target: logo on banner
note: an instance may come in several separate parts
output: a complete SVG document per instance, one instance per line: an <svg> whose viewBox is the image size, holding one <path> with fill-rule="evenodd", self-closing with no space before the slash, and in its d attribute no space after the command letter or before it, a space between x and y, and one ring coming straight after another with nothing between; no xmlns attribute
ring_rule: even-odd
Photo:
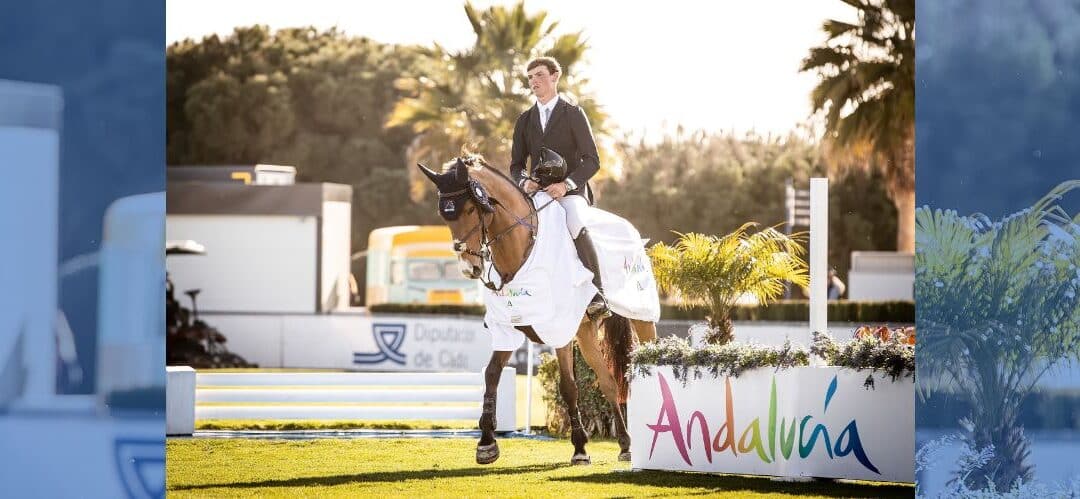
<svg viewBox="0 0 1080 499"><path fill-rule="evenodd" d="M113 449L114 457L120 479L128 498L165 498L165 467L164 440L117 438L114 442Z"/></svg>
<svg viewBox="0 0 1080 499"><path fill-rule="evenodd" d="M694 466L688 450L693 448L695 442L701 442L706 460L713 463L714 453L730 452L733 457L753 456L765 463L773 463L781 457L787 461L795 457L806 459L819 447L831 460L851 455L865 468L877 474L881 474L863 448L856 421L852 419L838 434L819 422L815 423L812 415L796 416L789 419L778 415L776 379L772 379L768 416L764 418L756 417L743 426L737 427L730 378L725 378L725 414L724 419L709 421L701 411L693 411L687 420L683 420L666 379L662 374L657 372L662 401L656 423L646 425L653 433L649 456L650 460L661 435L671 438L683 461L689 466ZM823 414L827 412L837 389L837 378L834 376L824 396Z"/></svg>
<svg viewBox="0 0 1080 499"><path fill-rule="evenodd" d="M400 350L406 334L406 324L375 323L372 327L372 333L378 352L369 353L361 352L354 352L354 364L360 365L381 363L388 360L399 365L405 365L406 357Z"/></svg>
<svg viewBox="0 0 1080 499"><path fill-rule="evenodd" d="M641 263L640 258L637 254L633 257L624 257L624 262L623 266L624 272L631 274L635 274L645 272L646 270L645 266Z"/></svg>

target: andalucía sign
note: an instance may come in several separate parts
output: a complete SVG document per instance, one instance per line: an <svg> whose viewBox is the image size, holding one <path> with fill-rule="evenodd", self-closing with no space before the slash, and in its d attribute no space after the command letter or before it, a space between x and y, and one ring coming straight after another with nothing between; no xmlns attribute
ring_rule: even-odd
<svg viewBox="0 0 1080 499"><path fill-rule="evenodd" d="M787 476L805 476L905 482L914 482L914 383L909 379L894 380L875 373L873 389L864 386L868 373L832 367L807 367L784 370L756 369L735 378L706 376L683 383L667 367L653 368L652 375L633 379L628 409L634 468Z"/></svg>

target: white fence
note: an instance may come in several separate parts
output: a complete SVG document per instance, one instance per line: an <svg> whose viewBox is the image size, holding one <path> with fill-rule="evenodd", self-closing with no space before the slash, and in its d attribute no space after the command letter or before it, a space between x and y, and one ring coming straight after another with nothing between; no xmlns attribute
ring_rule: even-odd
<svg viewBox="0 0 1080 499"><path fill-rule="evenodd" d="M205 373L196 375L194 420L248 419L271 420L300 419L335 420L442 420L479 419L484 382L482 373L350 373ZM516 423L516 393L514 368L503 368L498 390L496 431L514 431ZM181 419L185 414L170 412L167 416L169 420Z"/></svg>

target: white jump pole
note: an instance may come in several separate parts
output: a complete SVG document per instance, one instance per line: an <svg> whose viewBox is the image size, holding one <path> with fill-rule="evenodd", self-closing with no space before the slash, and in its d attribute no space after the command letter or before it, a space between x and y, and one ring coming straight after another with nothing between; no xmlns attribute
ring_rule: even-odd
<svg viewBox="0 0 1080 499"><path fill-rule="evenodd" d="M827 332L827 317L828 219L828 178L810 178L810 214L809 259L810 288L809 305L809 324L810 332ZM813 365L822 365L823 361L815 356L811 361Z"/></svg>
<svg viewBox="0 0 1080 499"><path fill-rule="evenodd" d="M60 137L63 102L61 88L50 85L0 80L0 158L8 177L0 188L0 223L6 234L4 246L0 251L0 352L3 359L16 359L14 365L26 370L21 384L17 379L0 379L0 399L0 405L17 400L23 407L52 407L56 393L57 351L56 321L58 308L58 248ZM21 345L21 352L13 351Z"/></svg>
<svg viewBox="0 0 1080 499"><path fill-rule="evenodd" d="M533 344L531 341L527 341L527 381L525 389L526 393L525 423L524 434L528 435L531 434L531 426L532 390L533 352Z"/></svg>

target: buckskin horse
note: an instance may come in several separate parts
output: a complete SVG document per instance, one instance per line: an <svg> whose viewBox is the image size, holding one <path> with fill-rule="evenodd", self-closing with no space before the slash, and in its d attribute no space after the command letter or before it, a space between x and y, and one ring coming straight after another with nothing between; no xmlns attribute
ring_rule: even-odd
<svg viewBox="0 0 1080 499"><path fill-rule="evenodd" d="M516 273L528 259L539 228L538 210L547 209L546 205L538 208L531 197L504 173L489 165L480 156L466 156L447 162L440 174L418 163L419 169L439 188L440 214L451 230L462 271L469 278L483 280L485 264L498 273L500 286L511 283ZM585 448L588 438L578 412L578 392L574 372L573 342L575 338L585 361L595 373L601 391L616 413L615 432L620 446L619 461L630 461L630 439L626 426L625 412L628 384L626 377L630 350L637 341L650 342L656 338L656 323L630 319L614 313L598 324L583 314L576 331L565 345L554 345L559 371L559 388L569 416L573 447L572 464L589 464L591 460ZM481 435L475 457L478 464L491 464L499 458L499 450L495 435L495 414L497 387L501 372L513 351L494 351L484 372L485 388L479 425ZM530 340L541 344L540 339L529 326L517 327ZM484 284L494 292L494 284L488 279Z"/></svg>

